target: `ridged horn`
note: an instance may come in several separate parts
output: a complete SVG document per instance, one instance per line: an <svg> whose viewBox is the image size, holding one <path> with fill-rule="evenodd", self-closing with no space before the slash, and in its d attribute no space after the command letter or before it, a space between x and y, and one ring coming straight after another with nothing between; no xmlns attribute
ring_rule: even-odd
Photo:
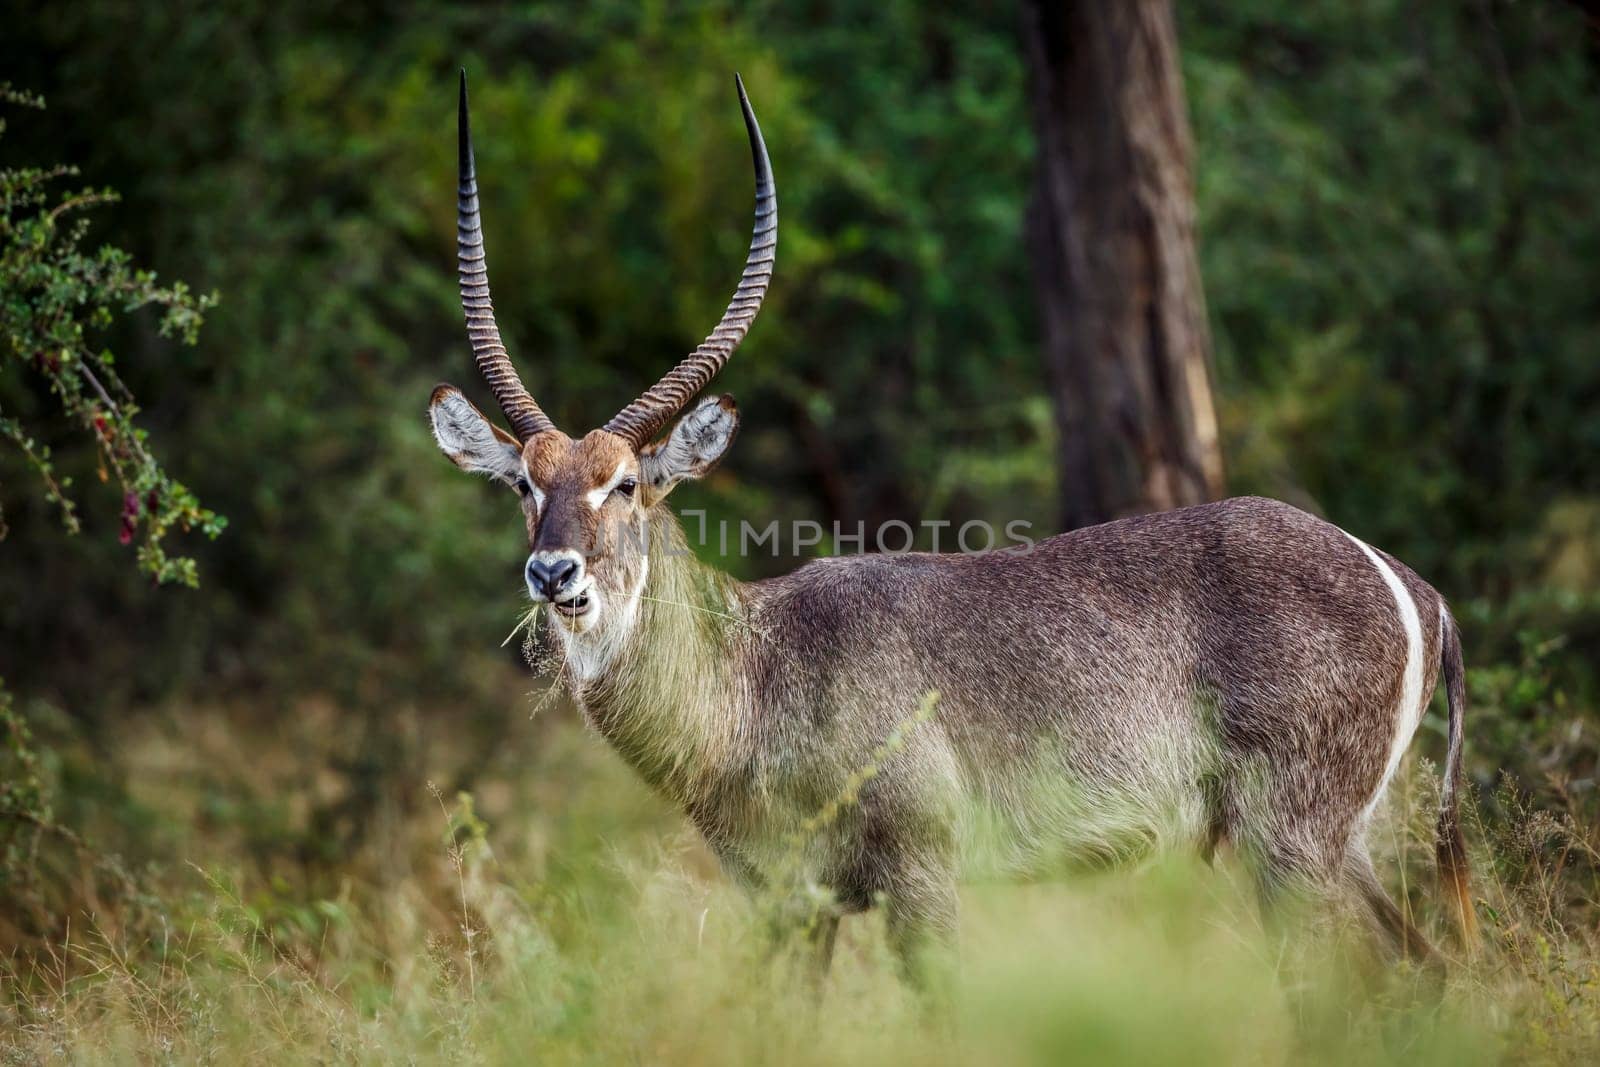
<svg viewBox="0 0 1600 1067"><path fill-rule="evenodd" d="M603 428L628 440L636 449L648 443L720 371L748 331L762 303L772 274L777 240L777 201L768 152L742 82L736 73L735 80L752 151L756 182L756 199L754 231L742 278L720 322L701 344L651 388L612 418Z"/></svg>
<svg viewBox="0 0 1600 1067"><path fill-rule="evenodd" d="M525 441L538 433L554 429L554 424L541 410L516 373L505 348L493 313L480 220L474 156L470 130L466 72L461 70L458 116L458 278L461 301L474 358L519 441Z"/></svg>

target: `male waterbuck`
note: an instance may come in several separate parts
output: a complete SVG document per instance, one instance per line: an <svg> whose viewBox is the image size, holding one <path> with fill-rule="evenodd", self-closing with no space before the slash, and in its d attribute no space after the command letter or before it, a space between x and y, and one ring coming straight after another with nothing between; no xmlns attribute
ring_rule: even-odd
<svg viewBox="0 0 1600 1067"><path fill-rule="evenodd" d="M739 418L731 398L694 399L724 365L756 317L774 267L778 212L768 154L741 82L738 92L756 169L755 230L742 278L724 316L702 345L600 428L575 439L557 429L521 383L504 349L490 302L463 75L459 116L459 286L475 360L511 426L503 432L451 385L435 388L429 411L438 446L460 467L504 483L520 496L531 548L523 573L530 597L547 607L574 697L591 724L656 789L681 806L735 879L759 887L799 849L803 876L832 893L818 941L824 966L839 916L882 903L895 949L908 961L955 930L958 874L975 851L1021 873L1055 861L1109 859L1160 846L1211 851L1227 842L1250 861L1266 898L1291 885L1355 903L1396 952L1424 958L1430 949L1380 887L1363 836L1417 727L1442 670L1449 703L1448 753L1437 829L1439 869L1468 938L1474 921L1456 805L1462 747L1463 667L1457 629L1441 596L1404 564L1328 523L1282 503L1250 497L1117 521L1043 540L1026 552L872 554L817 560L784 577L740 583L696 560L665 500L679 482L706 474L733 442ZM835 819L813 819L877 754L882 763ZM936 692L936 710L884 758L884 739L923 709Z"/></svg>

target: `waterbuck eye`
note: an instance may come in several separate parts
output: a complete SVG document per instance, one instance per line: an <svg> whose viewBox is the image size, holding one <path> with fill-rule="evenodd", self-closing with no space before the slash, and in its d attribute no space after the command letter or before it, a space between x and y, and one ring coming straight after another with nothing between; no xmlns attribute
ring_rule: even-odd
<svg viewBox="0 0 1600 1067"><path fill-rule="evenodd" d="M635 479L631 477L626 477L616 487L616 491L620 493L625 497L631 498L634 494L637 484Z"/></svg>
<svg viewBox="0 0 1600 1067"><path fill-rule="evenodd" d="M518 494L524 497L530 496L532 490L531 486L526 478L519 476L514 480L514 487Z"/></svg>

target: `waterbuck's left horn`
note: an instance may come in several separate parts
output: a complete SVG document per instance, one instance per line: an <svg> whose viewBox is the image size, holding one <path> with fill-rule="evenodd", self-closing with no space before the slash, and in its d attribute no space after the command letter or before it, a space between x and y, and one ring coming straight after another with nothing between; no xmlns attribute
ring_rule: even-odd
<svg viewBox="0 0 1600 1067"><path fill-rule="evenodd" d="M519 441L526 441L535 434L556 428L522 383L509 358L496 323L490 295L480 220L474 157L469 122L466 72L461 70L458 118L458 276L461 301L474 358Z"/></svg>
<svg viewBox="0 0 1600 1067"><path fill-rule="evenodd" d="M734 75L752 152L755 172L756 196L754 231L742 278L720 322L701 344L651 388L612 418L603 428L622 437L638 448L649 442L719 372L748 331L762 303L772 274L777 240L777 203L770 162L762 134L738 74Z"/></svg>

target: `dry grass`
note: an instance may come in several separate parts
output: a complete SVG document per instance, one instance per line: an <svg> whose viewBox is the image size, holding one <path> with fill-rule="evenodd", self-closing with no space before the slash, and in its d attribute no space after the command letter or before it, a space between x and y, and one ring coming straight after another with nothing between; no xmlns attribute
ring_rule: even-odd
<svg viewBox="0 0 1600 1067"><path fill-rule="evenodd" d="M144 873L160 904L151 924L74 916L69 937L6 968L0 1034L5 1062L467 1062L835 1063L840 1061L1189 1063L1594 1062L1600 1058L1600 951L1594 928L1595 829L1571 811L1529 810L1509 791L1472 819L1483 945L1452 965L1443 985L1416 970L1378 967L1346 929L1313 922L1314 936L1263 929L1243 873L1226 860L1215 870L1181 857L1126 870L1030 886L982 885L965 890L960 990L949 1016L934 1018L896 982L876 919L847 920L834 972L820 1004L811 1004L796 960L771 949L763 907L730 888L691 833L563 710L510 723L470 797L428 787L482 754L424 714L395 723L424 755L375 812L352 854L296 867L244 816L217 818L216 783L246 781L273 817L300 829L340 796L328 751L340 734L338 709L325 705L255 727L211 709L181 713L182 730L133 724L117 740L138 802L158 823L169 862ZM1451 946L1447 909L1431 888L1433 776L1425 765L1404 775L1373 841L1400 900L1440 945Z"/></svg>

